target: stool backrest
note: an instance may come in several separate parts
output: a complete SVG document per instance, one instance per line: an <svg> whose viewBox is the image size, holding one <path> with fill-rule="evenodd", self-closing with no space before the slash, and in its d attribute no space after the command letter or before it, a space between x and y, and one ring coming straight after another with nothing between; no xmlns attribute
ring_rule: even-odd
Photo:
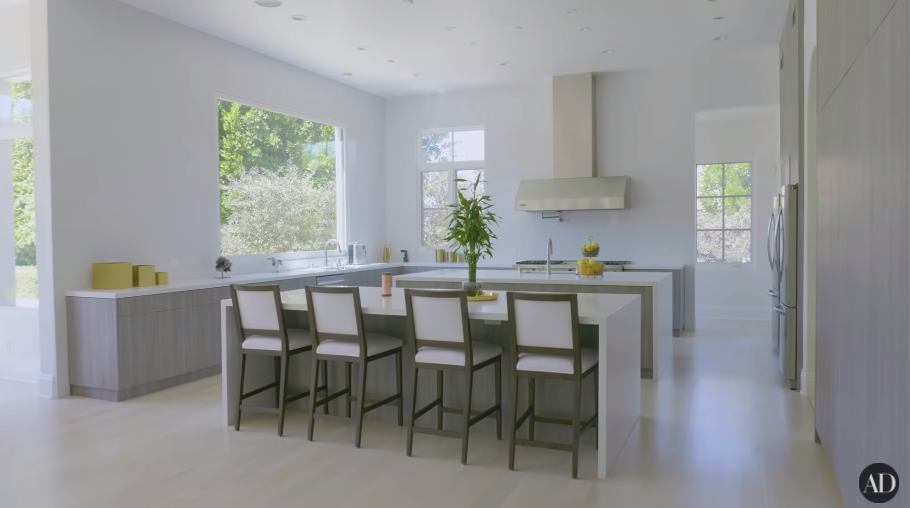
<svg viewBox="0 0 910 508"><path fill-rule="evenodd" d="M528 353L575 357L575 372L580 372L580 350L578 328L578 306L576 294L552 294L509 292L507 297L510 343L513 361L517 361L519 353Z"/></svg>
<svg viewBox="0 0 910 508"><path fill-rule="evenodd" d="M361 357L366 357L366 347L359 287L333 286L307 286L305 289L307 302L308 316L314 349L318 346L319 342L328 339L359 343L360 347Z"/></svg>
<svg viewBox="0 0 910 508"><path fill-rule="evenodd" d="M272 336L281 338L284 350L288 349L288 342L282 308L279 285L238 285L234 284L230 286L236 325L241 342L249 335L261 335Z"/></svg>
<svg viewBox="0 0 910 508"><path fill-rule="evenodd" d="M414 353L421 347L440 347L465 351L466 365L472 365L473 357L467 303L466 292L461 290L429 290L405 289L408 335L411 339Z"/></svg>

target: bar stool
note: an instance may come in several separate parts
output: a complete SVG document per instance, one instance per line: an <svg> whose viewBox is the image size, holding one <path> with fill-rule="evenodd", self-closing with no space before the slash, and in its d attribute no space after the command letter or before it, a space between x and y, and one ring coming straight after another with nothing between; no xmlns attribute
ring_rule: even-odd
<svg viewBox="0 0 910 508"><path fill-rule="evenodd" d="M579 434L590 427L597 428L597 412L586 422L582 423L580 419L580 408L582 392L582 380L598 370L598 355L596 351L580 347L578 329L578 303L576 294L545 294L508 292L507 297L512 373L510 381L510 423L509 468L514 471L515 449L516 444L569 451L572 451L572 477L577 479L579 442ZM536 416L535 411L535 378L573 381L573 414L571 420ZM545 423L572 425L573 440L571 445L535 440L535 420ZM528 378L529 408L518 418L518 382L521 377ZM529 424L528 439L516 439L516 431L527 420ZM597 389L595 383L595 404L597 399Z"/></svg>
<svg viewBox="0 0 910 508"><path fill-rule="evenodd" d="M450 291L405 289L408 331L415 354L415 363L411 397L412 414L408 424L406 456L412 456L413 433L437 435L462 439L461 463L466 465L470 427L495 413L497 438L501 440L501 347L483 342L472 341L469 323L466 293L462 291ZM471 416L471 399L474 373L490 365L494 365L495 387L495 405L475 416ZM443 375L445 371L465 372L465 400L462 410L443 407ZM428 369L437 371L437 398L421 409L416 409L418 369ZM445 411L462 413L464 424L461 432L443 430L443 415ZM437 429L415 427L415 420L435 407L437 411Z"/></svg>
<svg viewBox="0 0 910 508"><path fill-rule="evenodd" d="M235 431L239 431L242 411L278 414L278 435L282 437L286 404L310 395L310 390L288 397L286 392L290 357L312 350L312 341L308 330L286 328L278 285L231 285L231 296L234 308L236 326L241 345L241 364L236 417L235 422ZM243 394L245 368L248 355L270 356L274 358L274 382ZM243 404L243 400L275 387L275 408ZM327 378L323 375L323 386L317 387L315 391L327 390ZM316 386L315 379L311 386Z"/></svg>
<svg viewBox="0 0 910 508"><path fill-rule="evenodd" d="M313 441L315 419L347 421L356 421L355 447L360 448L364 414L387 404L398 401L398 425L403 425L402 389L401 372L402 340L397 338L377 333L365 332L364 328L359 288L338 286L306 286L306 295L308 314L314 347L312 379L314 383L317 378L319 360L323 360L323 366L327 369L326 361L344 362L345 366L345 388L333 394L326 393L326 397L320 400L315 397L310 399L310 416L307 440ZM393 355L395 356L396 368L396 394L366 406L366 384L368 363ZM351 417L351 364L360 365L360 385L357 398L359 408L356 418ZM342 395L346 395L346 415L342 417L327 414L316 414L315 409L320 406L327 408L328 403Z"/></svg>

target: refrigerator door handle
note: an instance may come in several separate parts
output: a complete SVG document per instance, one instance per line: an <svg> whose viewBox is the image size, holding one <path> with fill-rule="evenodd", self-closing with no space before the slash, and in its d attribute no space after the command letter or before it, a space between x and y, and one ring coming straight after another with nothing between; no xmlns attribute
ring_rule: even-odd
<svg viewBox="0 0 910 508"><path fill-rule="evenodd" d="M767 292L768 295L776 298L779 297L779 292L773 289L769 290Z"/></svg>
<svg viewBox="0 0 910 508"><path fill-rule="evenodd" d="M771 237L772 233L772 229L774 221L774 213L773 210L768 222L767 231L766 248L768 256L769 264L772 270L775 270L775 266L772 251Z"/></svg>
<svg viewBox="0 0 910 508"><path fill-rule="evenodd" d="M786 308L781 304L779 304L775 306L774 305L773 310L776 312L780 314L784 315L788 314Z"/></svg>
<svg viewBox="0 0 910 508"><path fill-rule="evenodd" d="M775 239L774 248L775 266L774 264L775 273L779 282L782 278L783 274L783 261L781 257L783 226L782 221L783 213L779 212L776 218L775 225Z"/></svg>

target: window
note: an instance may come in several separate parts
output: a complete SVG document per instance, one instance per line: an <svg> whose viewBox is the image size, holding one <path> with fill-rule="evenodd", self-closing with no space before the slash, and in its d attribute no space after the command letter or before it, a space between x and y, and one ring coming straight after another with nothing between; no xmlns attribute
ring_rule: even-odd
<svg viewBox="0 0 910 508"><path fill-rule="evenodd" d="M37 306L38 292L37 278L34 167L34 146L32 138L32 88L27 76L16 79L0 80L0 174L3 179L12 178L12 196L0 199L6 206L11 206L13 211L13 231L1 231L2 236L9 235L15 247L15 290L7 292L6 288L11 286L12 281L0 280L0 289L4 290L0 297L0 305Z"/></svg>
<svg viewBox="0 0 910 508"><path fill-rule="evenodd" d="M752 250L751 223L752 218L751 175L752 163L739 163L697 165L697 263L750 263Z"/></svg>
<svg viewBox="0 0 910 508"><path fill-rule="evenodd" d="M448 205L456 203L458 191L466 192L479 176L483 181L484 167L484 130L479 128L422 131L419 137L419 171L421 195L420 224L421 246L431 248L441 248L446 246L444 239L447 235L447 223ZM477 188L483 192L483 182Z"/></svg>
<svg viewBox="0 0 910 508"><path fill-rule="evenodd" d="M259 255L294 252L321 251L326 241L333 238L343 239L343 172L342 129L296 117L221 99L219 103L221 251L225 255Z"/></svg>

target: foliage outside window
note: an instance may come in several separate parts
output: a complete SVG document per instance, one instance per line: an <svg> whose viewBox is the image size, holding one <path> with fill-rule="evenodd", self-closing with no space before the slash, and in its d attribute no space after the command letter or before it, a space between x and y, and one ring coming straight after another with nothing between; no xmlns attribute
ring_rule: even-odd
<svg viewBox="0 0 910 508"><path fill-rule="evenodd" d="M483 129L472 128L460 130L455 129L424 131L419 135L420 151L419 173L421 194L420 223L421 246L432 248L443 248L447 246L445 239L448 235L448 205L456 203L459 189L469 198L473 197L472 183L480 176L477 192L484 193L483 179L485 142Z"/></svg>
<svg viewBox="0 0 910 508"><path fill-rule="evenodd" d="M32 86L29 80L4 83L4 92L0 94L0 124L6 124L7 137L0 136L0 142L11 142L12 155L11 168L13 182L13 204L15 253L16 299L36 300L38 296L37 277L35 205L34 168L34 145L31 135L32 111ZM4 93L8 85L8 95Z"/></svg>
<svg viewBox="0 0 910 508"><path fill-rule="evenodd" d="M742 162L738 163L697 165L697 263L751 263L752 248L752 186L751 163Z"/></svg>
<svg viewBox="0 0 910 508"><path fill-rule="evenodd" d="M221 248L224 255L253 255L322 250L325 242L332 238L340 238L338 190L343 177L341 149L342 132L340 128L221 99L219 103L221 214Z"/></svg>

